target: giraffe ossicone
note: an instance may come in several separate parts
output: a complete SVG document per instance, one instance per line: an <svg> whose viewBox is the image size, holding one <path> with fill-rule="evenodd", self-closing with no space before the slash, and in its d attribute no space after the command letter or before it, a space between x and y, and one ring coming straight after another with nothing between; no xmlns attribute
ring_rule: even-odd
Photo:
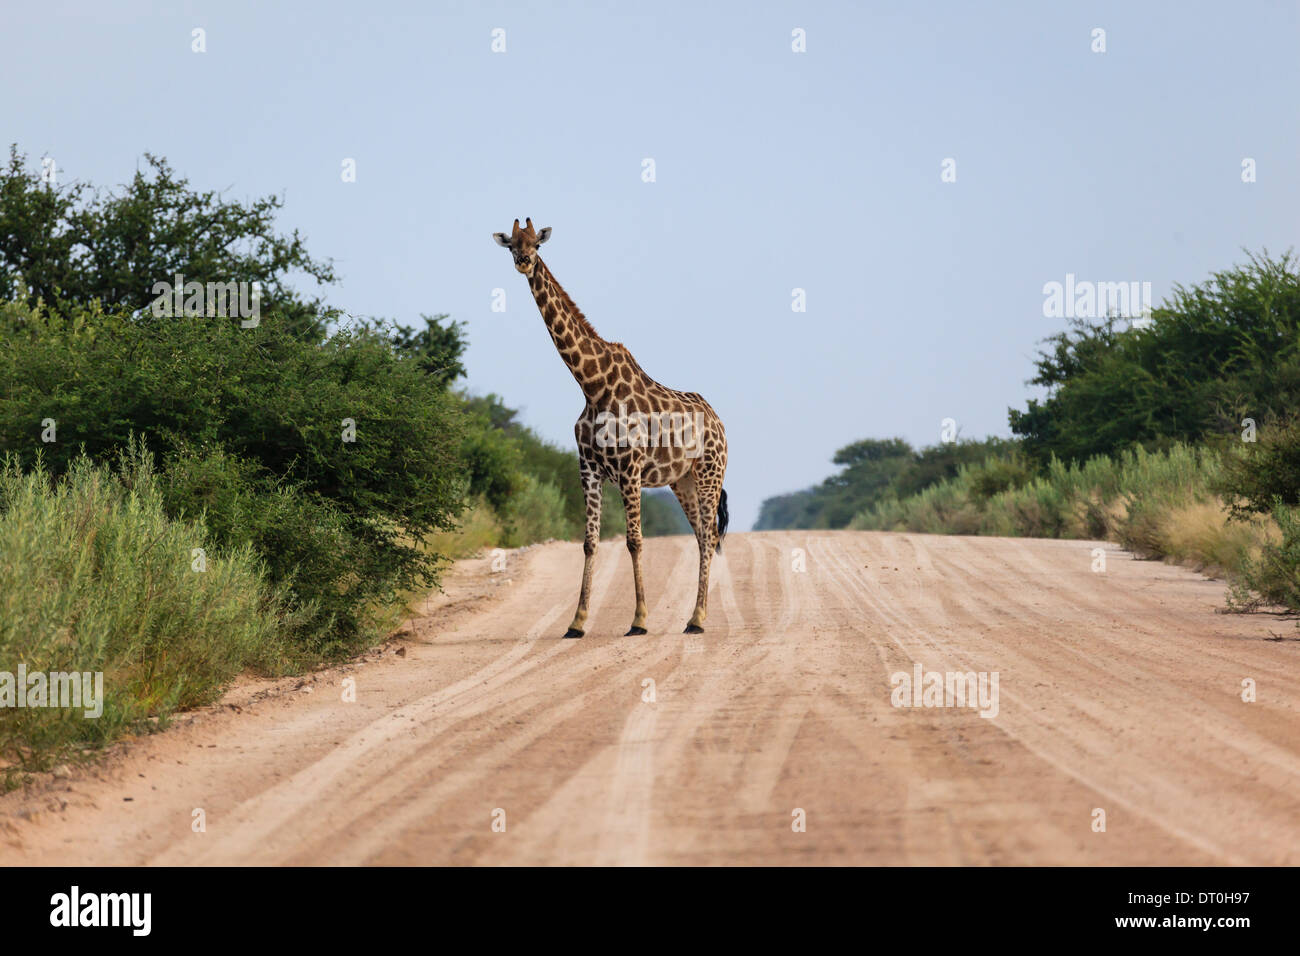
<svg viewBox="0 0 1300 956"><path fill-rule="evenodd" d="M493 233L496 242L511 252L516 269L525 276L556 349L583 392L586 404L574 428L586 508L583 573L578 606L566 637L585 635L595 554L598 548L603 484L607 480L619 488L627 517L627 546L632 560L636 607L628 635L645 634L648 613L642 576L641 489L669 485L678 499L695 534L700 554L697 600L685 633L701 633L707 616L708 581L713 553L720 552L728 521L726 493L722 486L727 462L727 445L722 421L699 393L672 390L648 377L624 345L601 338L538 255L538 247L552 236L550 226L536 231L529 217L522 228L516 218L510 234ZM611 441L609 421L637 423L635 441L632 430L619 423Z"/></svg>

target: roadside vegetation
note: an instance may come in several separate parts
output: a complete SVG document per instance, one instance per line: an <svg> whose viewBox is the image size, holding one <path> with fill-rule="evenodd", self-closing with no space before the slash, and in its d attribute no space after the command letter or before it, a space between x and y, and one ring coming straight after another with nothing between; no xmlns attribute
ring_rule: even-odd
<svg viewBox="0 0 1300 956"><path fill-rule="evenodd" d="M0 724L0 765L11 775L19 769L47 766L51 759L101 745L127 730L163 721L176 710L211 701L225 683L246 667L271 672L282 670L294 652L287 633L308 615L294 606L286 590L270 583L258 555L248 543L222 548L204 523L167 517L164 489L148 453L136 451L114 467L77 457L57 481L41 462L24 471L10 455L0 471L0 660L11 675L55 672L103 675L98 706L83 698L77 707L31 706L38 688L9 684ZM19 693L29 706L17 707ZM202 572L193 570L202 555Z"/></svg>
<svg viewBox="0 0 1300 956"><path fill-rule="evenodd" d="M1010 439L964 440L917 449L900 439L864 439L840 449L833 461L842 469L816 487L764 501L756 528L837 528L1112 540L1142 556L1179 561L1229 578L1231 606L1244 609L1273 605L1300 612L1300 315L1300 269L1290 253L1274 259L1264 252L1189 288L1177 287L1146 327L1132 328L1126 320L1079 321L1048 339L1031 382L1046 388L1046 397L1009 411Z"/></svg>
<svg viewBox="0 0 1300 956"><path fill-rule="evenodd" d="M310 256L303 236L276 228L277 196L241 203L194 187L153 155L125 186L107 191L85 183L48 184L15 146L0 176L0 768L11 776L165 721L175 711L211 700L240 671L284 675L352 655L386 636L409 595L436 587L445 562L484 549L580 537L585 520L575 452L540 439L498 396L470 396L462 388L465 327L443 315L423 315L414 328L329 307L320 291L336 280L331 261ZM72 709L5 706L3 674L15 675L27 671L103 672L106 707L94 720ZM199 292L233 283L257 290L257 317L187 301L191 282ZM649 494L643 507L646 535L689 531L674 499ZM154 283L184 281L178 314L159 314ZM616 492L606 487L603 533L621 536L625 518ZM304 295L291 279L317 286Z"/></svg>

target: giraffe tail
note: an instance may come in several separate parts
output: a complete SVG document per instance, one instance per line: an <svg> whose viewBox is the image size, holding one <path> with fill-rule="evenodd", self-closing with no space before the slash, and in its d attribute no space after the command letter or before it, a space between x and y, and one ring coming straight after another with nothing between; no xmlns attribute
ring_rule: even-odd
<svg viewBox="0 0 1300 956"><path fill-rule="evenodd" d="M717 511L718 533L718 537L716 547L716 552L721 554L722 546L722 542L727 530L729 519L727 504L727 494L725 489L721 489Z"/></svg>

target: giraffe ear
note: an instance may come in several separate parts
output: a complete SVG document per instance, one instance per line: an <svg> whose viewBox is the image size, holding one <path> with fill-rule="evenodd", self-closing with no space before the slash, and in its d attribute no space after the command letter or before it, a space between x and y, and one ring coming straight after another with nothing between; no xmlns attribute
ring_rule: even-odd
<svg viewBox="0 0 1300 956"><path fill-rule="evenodd" d="M547 241L550 237L552 231L552 227L545 227L537 233L537 242L539 245Z"/></svg>
<svg viewBox="0 0 1300 956"><path fill-rule="evenodd" d="M500 245L507 248L510 248L510 239L503 233L498 232L493 234L494 240Z"/></svg>

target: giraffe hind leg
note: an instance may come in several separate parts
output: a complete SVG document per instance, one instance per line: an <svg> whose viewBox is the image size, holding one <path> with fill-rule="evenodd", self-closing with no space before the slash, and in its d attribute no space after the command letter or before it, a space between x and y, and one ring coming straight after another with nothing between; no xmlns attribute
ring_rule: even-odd
<svg viewBox="0 0 1300 956"><path fill-rule="evenodd" d="M703 593L707 596L707 586L709 558L706 553L711 554L713 543L708 531L708 526L712 519L707 519L702 507L701 489L692 470L671 486L695 534L700 553L700 575L701 587L705 589ZM697 595L697 603L690 621L683 633L694 634L702 633L705 613L702 609L700 599Z"/></svg>
<svg viewBox="0 0 1300 956"><path fill-rule="evenodd" d="M700 555L697 601L693 614L685 629L685 633L702 633L707 616L708 594L712 556L719 551L721 532L725 527L725 507L721 483L721 469L706 468L702 470L697 467L694 474L697 515L696 534Z"/></svg>

